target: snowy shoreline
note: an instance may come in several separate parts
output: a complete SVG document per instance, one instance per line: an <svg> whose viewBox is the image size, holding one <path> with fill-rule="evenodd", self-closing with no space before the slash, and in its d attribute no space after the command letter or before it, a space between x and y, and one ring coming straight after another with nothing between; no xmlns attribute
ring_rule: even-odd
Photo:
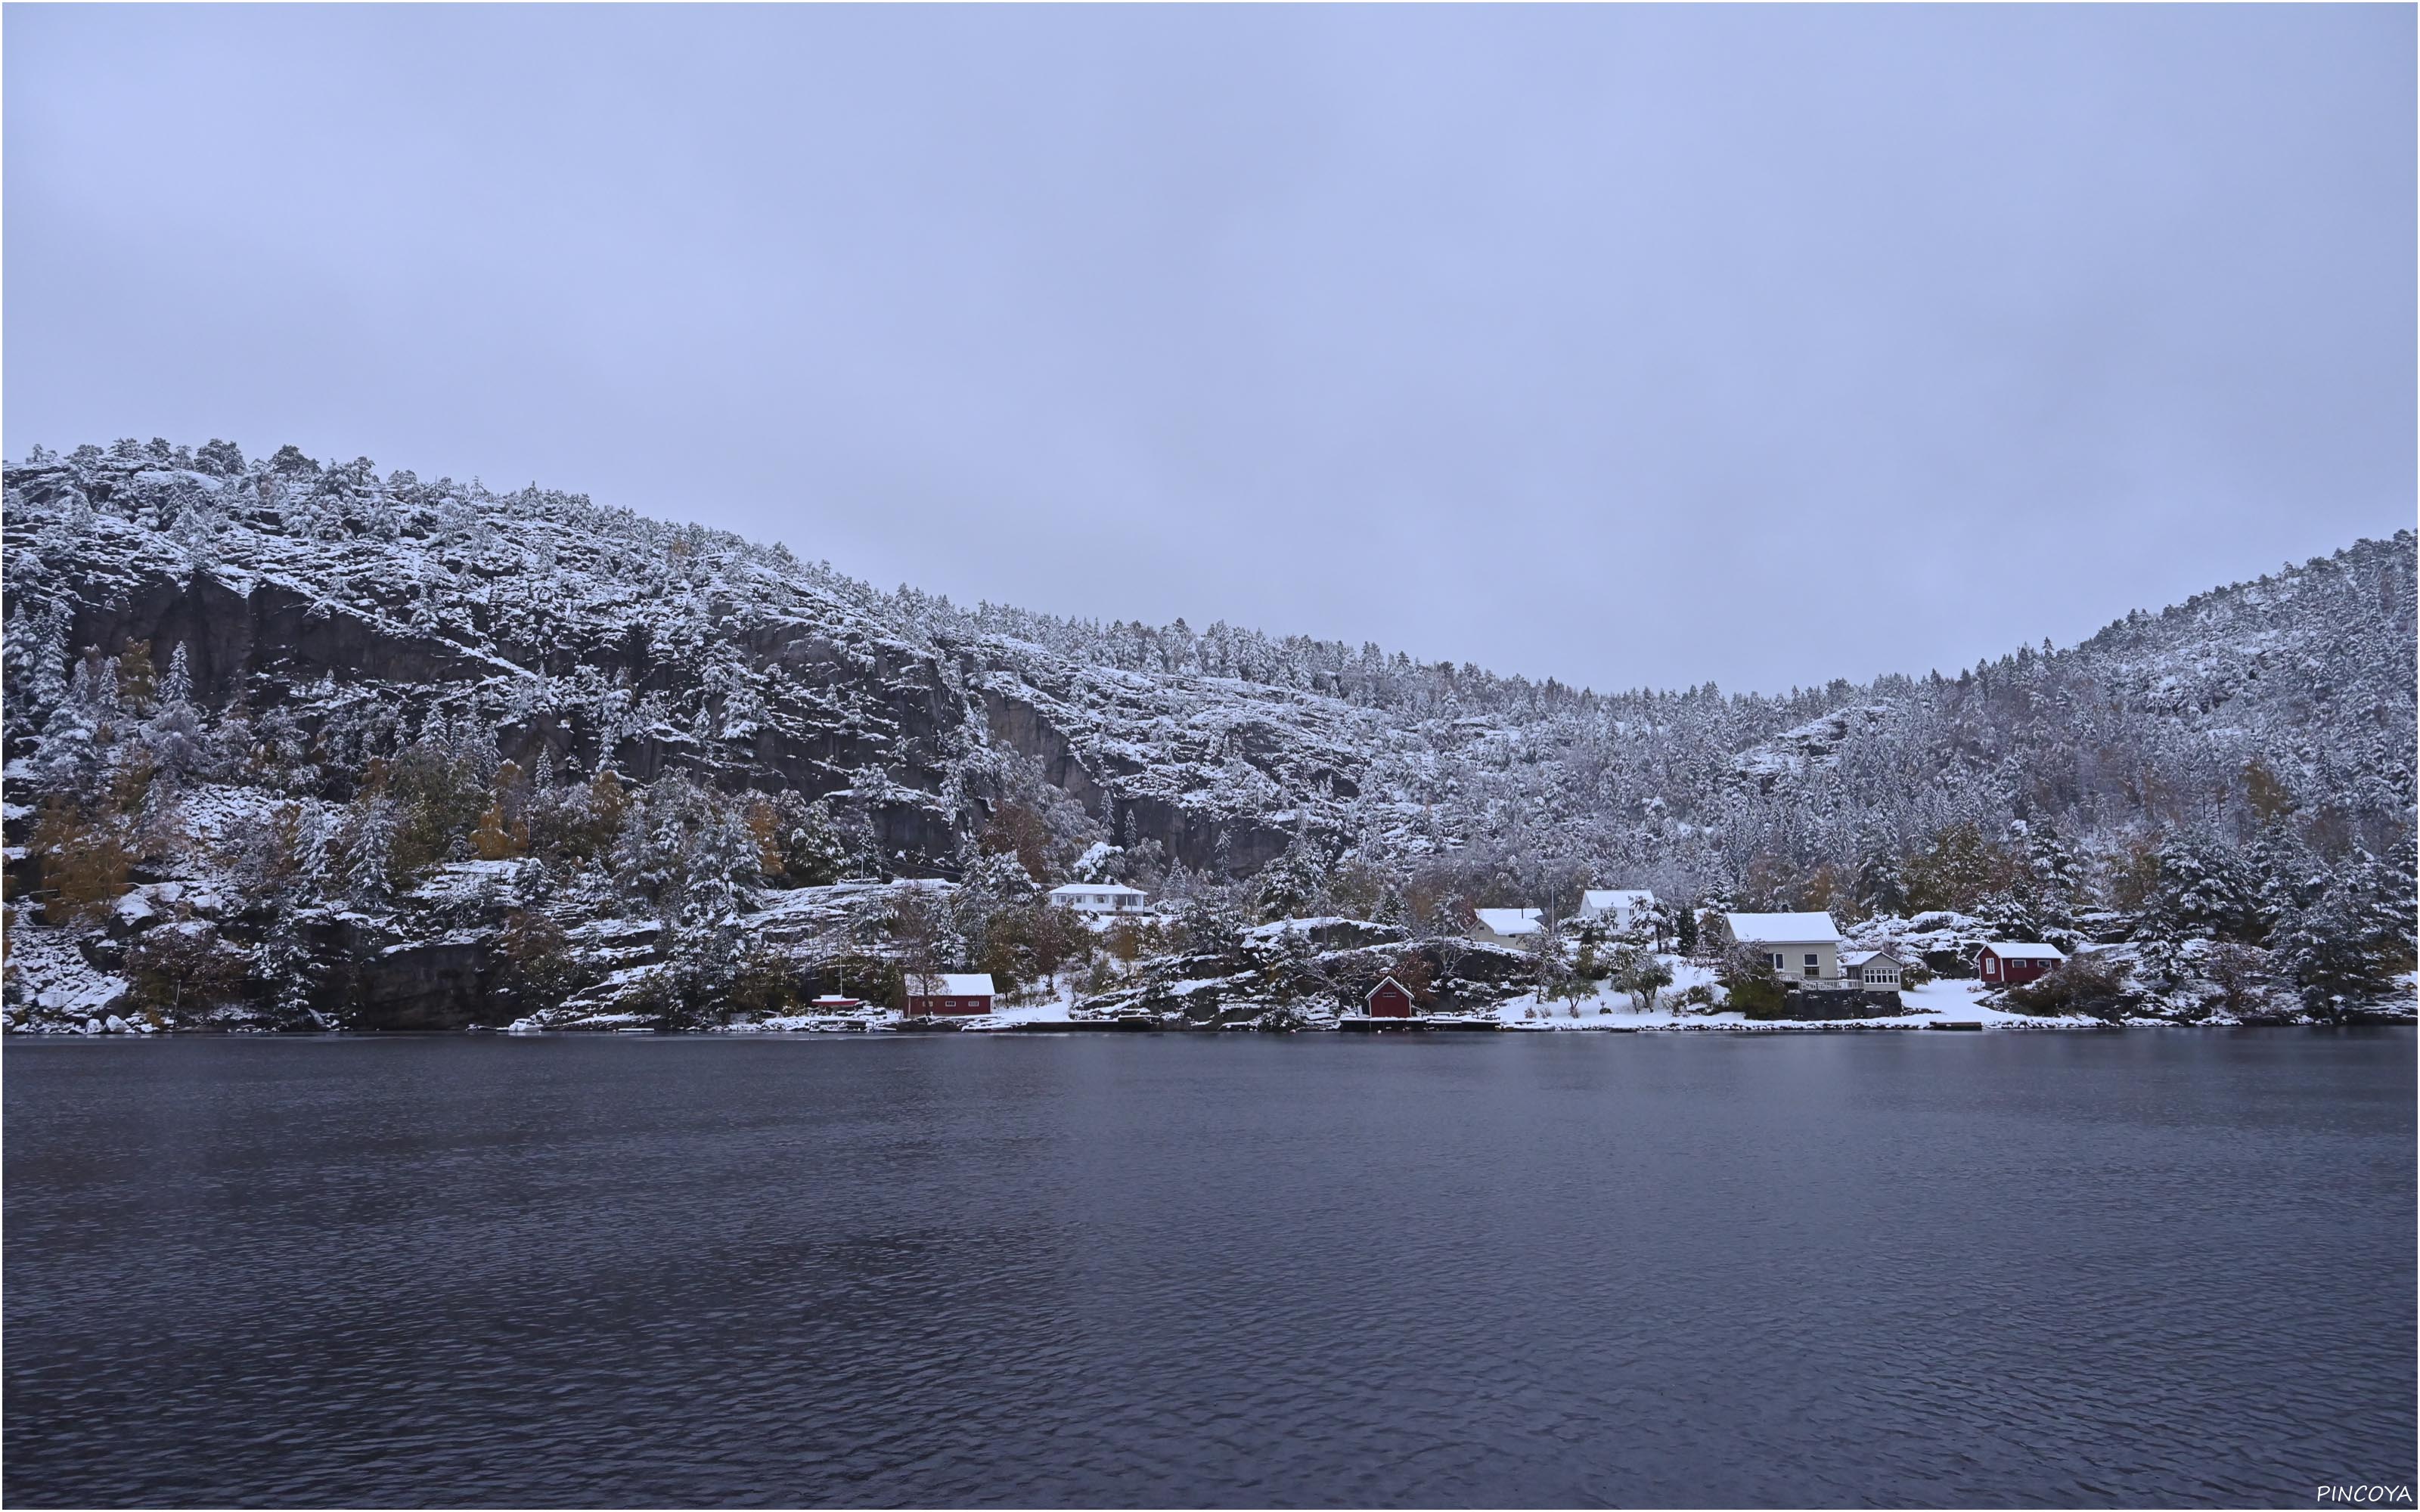
<svg viewBox="0 0 2420 1512"><path fill-rule="evenodd" d="M10 1038L65 1040L156 1040L209 1038L333 1039L456 1038L473 1036L594 1040L618 1034L753 1040L784 1040L845 1035L904 1038L964 1035L1019 1038L1124 1033L1149 1035L1207 1035L1224 1033L1338 1034L1334 1025L1282 1031L1263 1030L1250 1026L1171 1025L1115 1026L1100 1021L1038 1021L991 1025L971 1020L962 1025L937 1028L889 1023L841 1027L754 1023L690 1029L638 1026L472 1027L453 1029L277 1029L256 1026L164 1028L130 1025L75 1027L47 1025L8 1028ZM1641 1025L1590 1024L1524 1026L1481 1026L1480 1033L1637 1035L1711 1034L1862 1034L1927 1031L2104 1033L2134 1030L2230 1031L2420 1027L2420 1015L2366 1011L2340 1023L2211 1021L2197 1023L2145 1018L2113 1022L2071 1018L1978 1024L1929 1018L1833 1022L1797 1021L1711 1021ZM1447 1033L1438 1026L1416 1021L1375 1031L1379 1035Z"/></svg>
<svg viewBox="0 0 2420 1512"><path fill-rule="evenodd" d="M1969 980L1935 980L1901 993L1908 1011L1899 1015L1837 1021L1750 1020L1736 1011L1637 1011L1608 993L1584 1001L1576 1017L1560 1004L1543 1007L1526 995L1481 1013L1356 1023L1353 1029L1381 1036L1480 1032L1542 1034L1812 1034L1916 1032L2104 1032L2126 1029L2230 1030L2420 1026L2420 1014L2371 1009L2339 1025L2214 1018L2193 1022L2147 1015L2112 1021L2080 1015L2039 1016L2017 1013L1981 1002L1982 986ZM1291 1030L1267 1030L1249 1025L1072 1016L1073 1001L1064 998L957 1020L906 1020L895 1014L799 1015L695 1028L661 1028L636 1014L605 1014L574 1024L540 1024L524 1020L509 1026L432 1030L279 1030L254 1026L171 1029L111 1017L88 1019L84 1026L9 1024L9 1036L144 1038L226 1034L373 1039L396 1035L596 1038L617 1033L781 1040L804 1036L989 1036L1351 1032L1341 1017L1317 1018Z"/></svg>

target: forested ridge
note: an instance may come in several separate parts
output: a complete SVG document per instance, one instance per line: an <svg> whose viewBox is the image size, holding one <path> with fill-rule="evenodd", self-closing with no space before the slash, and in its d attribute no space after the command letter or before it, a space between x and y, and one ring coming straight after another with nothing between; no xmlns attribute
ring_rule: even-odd
<svg viewBox="0 0 2420 1512"><path fill-rule="evenodd" d="M156 441L36 454L5 472L11 1024L83 1023L103 1007L168 1023L391 1024L509 1018L569 995L691 1015L794 1002L845 958L875 973L912 957L1030 982L1072 973L1108 992L1265 918L1349 915L1419 940L1454 933L1473 905L1568 906L1581 886L1647 887L1681 905L1826 910L1880 936L1980 933L2123 947L2145 1003L2208 1003L2212 950L2269 1011L2333 1011L2388 994L2412 959L2414 773L2414 539L2409 531L2118 621L2075 647L2027 647L1977 667L1758 696L1714 688L1601 692L1233 625L1098 624L874 587L783 549L533 486L507 492L371 465ZM1068 935L1033 903L1034 889L1074 877L1131 880L1172 900L1172 917L1117 948ZM962 886L833 892L833 883L916 878Z"/></svg>

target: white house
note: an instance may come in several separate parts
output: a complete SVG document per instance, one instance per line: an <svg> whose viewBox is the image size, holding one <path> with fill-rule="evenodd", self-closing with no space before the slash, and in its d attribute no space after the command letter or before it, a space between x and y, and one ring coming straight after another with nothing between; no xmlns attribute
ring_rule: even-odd
<svg viewBox="0 0 2420 1512"><path fill-rule="evenodd" d="M1905 963L1887 949L1850 952L1839 957L1839 964L1844 980L1863 987L1885 990L1897 990L1901 987Z"/></svg>
<svg viewBox="0 0 2420 1512"><path fill-rule="evenodd" d="M1115 884L1070 884L1052 888L1047 896L1052 903L1089 914L1105 915L1135 913L1141 911L1147 901L1147 894L1140 889Z"/></svg>
<svg viewBox="0 0 2420 1512"><path fill-rule="evenodd" d="M1522 945L1544 930L1543 911L1537 908L1481 908L1472 910L1477 921L1472 933L1474 938L1500 945Z"/></svg>
<svg viewBox="0 0 2420 1512"><path fill-rule="evenodd" d="M1583 892L1577 917L1581 919L1602 921L1618 933L1627 931L1639 912L1652 907L1655 902L1654 894L1649 889L1588 889Z"/></svg>
<svg viewBox="0 0 2420 1512"><path fill-rule="evenodd" d="M1768 955L1778 976L1785 980L1840 983L1839 951L1844 941L1828 912L1763 914L1727 913L1724 917L1734 940Z"/></svg>

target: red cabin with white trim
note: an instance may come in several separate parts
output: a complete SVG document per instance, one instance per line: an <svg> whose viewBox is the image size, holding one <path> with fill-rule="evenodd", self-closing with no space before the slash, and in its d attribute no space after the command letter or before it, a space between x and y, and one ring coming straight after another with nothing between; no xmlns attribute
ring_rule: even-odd
<svg viewBox="0 0 2420 1512"><path fill-rule="evenodd" d="M1373 988L1365 999L1365 1012L1371 1017L1407 1018L1415 1015L1416 1006L1412 994L1393 978L1388 975Z"/></svg>
<svg viewBox="0 0 2420 1512"><path fill-rule="evenodd" d="M1977 957L1978 977L1988 986L2016 985L2033 981L2065 961L2065 955L2055 947L2045 944L2023 942L1992 942L1981 947Z"/></svg>

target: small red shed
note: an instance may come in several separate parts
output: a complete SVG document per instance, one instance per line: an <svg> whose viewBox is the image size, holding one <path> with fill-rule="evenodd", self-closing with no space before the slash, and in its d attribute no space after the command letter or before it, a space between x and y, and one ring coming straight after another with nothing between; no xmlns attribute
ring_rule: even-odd
<svg viewBox="0 0 2420 1512"><path fill-rule="evenodd" d="M1988 985L2017 985L2034 980L2066 960L2063 953L2051 945L2026 942L1993 942L1980 947L1977 960L1978 977Z"/></svg>
<svg viewBox="0 0 2420 1512"><path fill-rule="evenodd" d="M1386 976L1366 996L1366 1013L1372 1017L1408 1018L1415 1015L1415 1002L1411 993L1390 976Z"/></svg>
<svg viewBox="0 0 2420 1512"><path fill-rule="evenodd" d="M962 974L944 973L923 977L912 974L908 977L905 1011L908 1016L977 1016L992 1013L995 992L992 978L988 973Z"/></svg>

